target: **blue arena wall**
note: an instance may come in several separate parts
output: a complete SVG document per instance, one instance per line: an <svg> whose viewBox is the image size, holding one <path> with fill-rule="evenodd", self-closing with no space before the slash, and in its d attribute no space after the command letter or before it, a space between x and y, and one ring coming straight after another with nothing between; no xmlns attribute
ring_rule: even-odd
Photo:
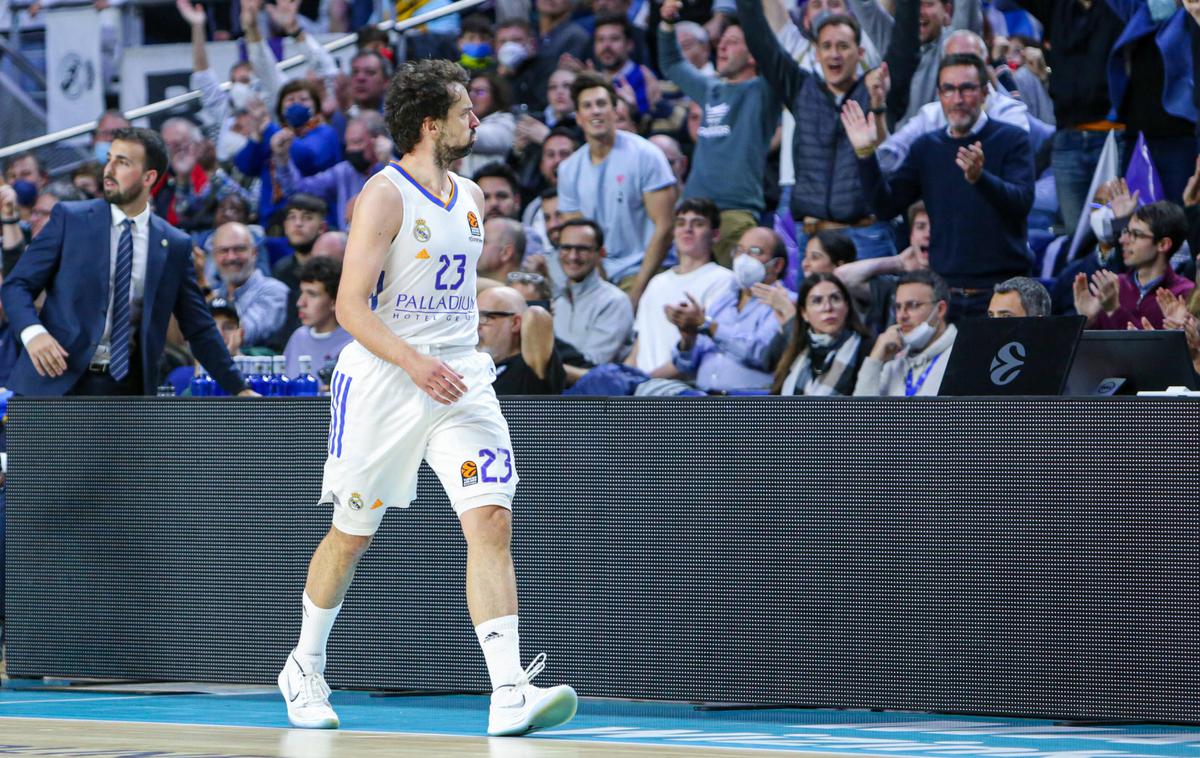
<svg viewBox="0 0 1200 758"><path fill-rule="evenodd" d="M548 651L547 681L570 681L586 696L916 710L1095 719L1198 720L1200 700L1200 403L1184 399L848 399L710 398L528 399L504 399L520 472L514 549L521 590L522 643L527 656ZM8 675L272 683L297 631L307 558L329 525L329 511L317 506L329 409L322 399L14 399L10 405L7 551ZM361 567L331 639L328 673L334 686L443 691L486 691L486 673L463 601L464 548L455 518L431 471L423 466L417 503L389 515Z"/></svg>

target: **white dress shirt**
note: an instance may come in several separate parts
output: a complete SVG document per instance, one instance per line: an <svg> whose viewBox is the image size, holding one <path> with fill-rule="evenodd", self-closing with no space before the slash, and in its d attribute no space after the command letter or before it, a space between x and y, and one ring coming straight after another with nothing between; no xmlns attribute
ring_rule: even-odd
<svg viewBox="0 0 1200 758"><path fill-rule="evenodd" d="M132 217L133 256L130 288L131 322L135 330L141 319L148 254L149 230L151 211L148 203L137 216ZM109 357L109 342L112 327L115 268L123 222L129 217L115 205L110 205L111 213L109 269L109 299L104 330L92 361L107 361ZM22 331L21 340L27 349L32 338L47 332L42 325L34 324Z"/></svg>

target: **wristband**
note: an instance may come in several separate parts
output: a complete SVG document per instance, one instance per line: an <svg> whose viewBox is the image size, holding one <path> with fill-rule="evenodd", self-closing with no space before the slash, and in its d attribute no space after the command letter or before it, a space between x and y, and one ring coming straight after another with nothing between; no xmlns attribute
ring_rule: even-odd
<svg viewBox="0 0 1200 758"><path fill-rule="evenodd" d="M19 216L9 217L0 218L0 225L10 225L19 224L21 220Z"/></svg>
<svg viewBox="0 0 1200 758"><path fill-rule="evenodd" d="M873 107L869 109L869 112L874 114L881 115L886 114L887 110L886 105L881 107Z"/></svg>
<svg viewBox="0 0 1200 758"><path fill-rule="evenodd" d="M864 159L872 156L876 149L873 145L872 147L862 148L855 148L856 157L860 159Z"/></svg>

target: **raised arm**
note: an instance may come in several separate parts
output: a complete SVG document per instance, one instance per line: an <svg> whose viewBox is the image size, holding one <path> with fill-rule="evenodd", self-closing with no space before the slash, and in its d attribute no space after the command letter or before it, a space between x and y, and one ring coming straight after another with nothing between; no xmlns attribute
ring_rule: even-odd
<svg viewBox="0 0 1200 758"><path fill-rule="evenodd" d="M793 103L808 74L787 53L777 39L767 22L759 0L737 0L738 12L748 46L758 65L759 73L776 88L785 104Z"/></svg>
<svg viewBox="0 0 1200 758"><path fill-rule="evenodd" d="M546 310L539 306L530 306L522 316L521 329L521 350L522 358L539 379L546 379L554 348L553 318Z"/></svg>

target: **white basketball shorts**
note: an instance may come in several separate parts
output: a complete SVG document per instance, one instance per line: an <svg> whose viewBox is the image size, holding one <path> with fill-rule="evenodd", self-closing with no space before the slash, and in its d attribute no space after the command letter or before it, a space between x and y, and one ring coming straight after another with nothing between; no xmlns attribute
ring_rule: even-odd
<svg viewBox="0 0 1200 758"><path fill-rule="evenodd" d="M491 385L496 369L490 356L467 347L437 355L462 376L468 393L450 405L442 405L418 388L400 367L382 360L354 341L341 352L331 383L331 420L321 502L334 504L333 525L343 532L364 537L375 534L388 507L407 508L416 497L419 465L424 458L437 475L457 515L488 504L511 509L518 477L508 428Z"/></svg>

